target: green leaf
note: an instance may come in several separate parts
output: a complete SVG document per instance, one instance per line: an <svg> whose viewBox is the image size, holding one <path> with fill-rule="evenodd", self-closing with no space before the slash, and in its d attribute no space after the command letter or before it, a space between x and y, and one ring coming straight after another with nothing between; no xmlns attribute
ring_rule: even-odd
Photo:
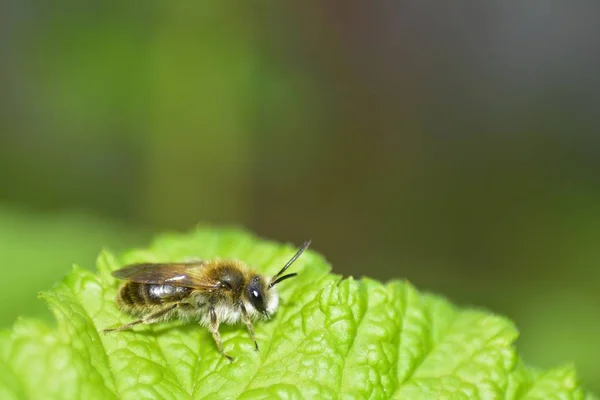
<svg viewBox="0 0 600 400"><path fill-rule="evenodd" d="M518 332L509 320L483 311L457 308L443 298L419 292L407 282L397 281L385 284L369 279L356 280L331 274L326 260L316 252L308 251L293 266L300 276L281 285L282 305L271 321L255 323L256 336L262 351L256 352L244 326L220 326L225 350L236 358L232 364L219 353L207 329L191 322L174 321L160 325L136 327L134 331L103 335L100 330L132 320L116 308L114 299L119 282L111 277L111 271L135 261L167 261L216 257L241 259L264 274L274 274L295 251L294 247L260 240L247 233L233 230L200 229L189 234L170 234L159 237L149 249L130 251L119 259L105 250L99 257L97 275L76 266L60 284L41 295L57 318L57 328L51 328L36 320L19 319L12 330L0 334L0 399L269 399L273 398L298 399L586 399L586 394L578 385L573 368L569 366L541 373L524 366L513 347Z"/></svg>

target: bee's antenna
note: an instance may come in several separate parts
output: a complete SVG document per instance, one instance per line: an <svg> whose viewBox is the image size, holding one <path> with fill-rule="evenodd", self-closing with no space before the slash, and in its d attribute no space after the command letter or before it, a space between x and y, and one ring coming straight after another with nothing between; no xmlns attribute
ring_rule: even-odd
<svg viewBox="0 0 600 400"><path fill-rule="evenodd" d="M299 257L309 246L311 243L311 239L305 241L294 256L289 260L286 264L272 279L268 286L269 289L284 280L293 277L297 275L297 273L288 274L283 276L281 276Z"/></svg>

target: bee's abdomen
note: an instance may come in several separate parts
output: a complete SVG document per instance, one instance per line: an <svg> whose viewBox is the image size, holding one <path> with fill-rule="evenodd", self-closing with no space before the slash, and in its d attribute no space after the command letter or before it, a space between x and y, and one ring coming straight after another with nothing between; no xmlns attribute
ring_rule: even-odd
<svg viewBox="0 0 600 400"><path fill-rule="evenodd" d="M176 302L181 300L188 296L191 291L191 288L169 285L148 284L135 282L128 282L121 287L118 296L118 301L124 308L134 308L139 306L154 305L158 305Z"/></svg>

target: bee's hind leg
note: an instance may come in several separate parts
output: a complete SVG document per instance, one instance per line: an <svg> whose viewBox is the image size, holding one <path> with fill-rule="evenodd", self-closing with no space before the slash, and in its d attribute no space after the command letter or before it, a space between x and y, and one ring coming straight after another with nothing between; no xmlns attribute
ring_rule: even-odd
<svg viewBox="0 0 600 400"><path fill-rule="evenodd" d="M214 340L220 353L226 357L229 361L233 361L234 359L226 353L223 348L221 339L219 331L219 321L214 307L210 305L209 309L210 321L209 329L211 332Z"/></svg>
<svg viewBox="0 0 600 400"><path fill-rule="evenodd" d="M130 329L135 326L139 324L151 324L159 321L163 317L171 311L178 306L178 304L174 304L153 314L151 314L141 319L137 320L131 322L116 328L112 328L104 329L103 331L105 334L111 332L118 332Z"/></svg>

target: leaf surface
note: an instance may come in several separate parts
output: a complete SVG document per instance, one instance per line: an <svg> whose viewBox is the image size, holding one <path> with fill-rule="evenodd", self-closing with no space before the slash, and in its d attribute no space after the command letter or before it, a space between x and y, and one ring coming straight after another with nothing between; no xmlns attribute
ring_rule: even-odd
<svg viewBox="0 0 600 400"><path fill-rule="evenodd" d="M120 282L111 277L112 271L132 262L177 261L214 258L240 259L265 275L274 275L294 253L295 247L263 241L242 231L200 229L188 234L161 235L148 249L133 250L118 258L105 250L98 259L97 275L76 266L61 283L41 295L57 318L55 329L35 320L19 319L12 330L0 334L0 399L38 399L42 392L45 399L339 399L585 399L586 395L578 385L573 368L566 367L544 372L534 371L524 366L513 347L518 332L509 320L483 311L457 308L443 298L419 292L407 282L395 281L385 284L369 279L353 280L332 274L325 258L312 251L305 252L292 268L300 275L280 285L281 307L271 320L254 324L261 351L256 353L244 326L221 326L224 348L236 358L232 363L219 354L208 330L193 323L174 321L160 325L135 327L134 331L105 335L100 330L128 322L132 318L117 309L114 298Z"/></svg>

